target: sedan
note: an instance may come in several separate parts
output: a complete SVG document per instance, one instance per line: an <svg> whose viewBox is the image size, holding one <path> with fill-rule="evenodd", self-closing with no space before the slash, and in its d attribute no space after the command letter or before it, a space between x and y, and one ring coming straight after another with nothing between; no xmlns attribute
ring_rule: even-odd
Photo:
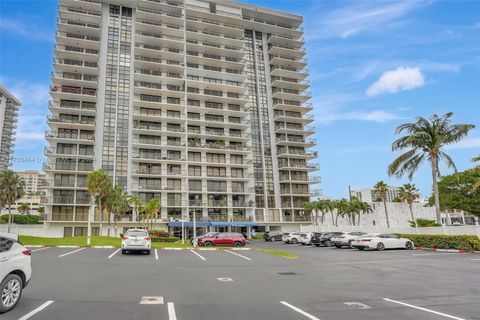
<svg viewBox="0 0 480 320"><path fill-rule="evenodd" d="M303 245L311 245L311 239L314 233L313 232L309 232L307 233L301 234L301 236L299 238L299 243L301 243Z"/></svg>
<svg viewBox="0 0 480 320"><path fill-rule="evenodd" d="M145 252L150 255L151 251L151 239L147 231L140 229L129 229L122 237L122 241L121 245L122 253L123 255L129 251L138 251Z"/></svg>
<svg viewBox="0 0 480 320"><path fill-rule="evenodd" d="M334 237L339 236L343 233L341 232L329 232L327 233L317 234L312 237L311 242L314 245L318 247L320 246L324 246L328 247L332 246L331 238Z"/></svg>
<svg viewBox="0 0 480 320"><path fill-rule="evenodd" d="M352 248L351 244L353 240L357 239L359 237L368 234L364 232L345 232L340 235L340 236L331 238L331 241L336 248L342 248L343 246L347 246L350 248Z"/></svg>
<svg viewBox="0 0 480 320"><path fill-rule="evenodd" d="M351 244L353 248L358 248L359 250L370 249L375 249L381 251L388 249L405 249L410 250L414 249L414 243L410 240L406 238L401 238L400 236L393 234L369 234L353 240Z"/></svg>
<svg viewBox="0 0 480 320"><path fill-rule="evenodd" d="M31 252L18 242L18 235L0 232L0 314L8 311L14 308L20 299L24 288L26 287L30 280L32 271L31 264Z"/></svg>

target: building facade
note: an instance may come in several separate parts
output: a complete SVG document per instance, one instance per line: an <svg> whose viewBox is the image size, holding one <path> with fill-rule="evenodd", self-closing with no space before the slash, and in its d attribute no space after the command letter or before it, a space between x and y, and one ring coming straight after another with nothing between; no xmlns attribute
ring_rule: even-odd
<svg viewBox="0 0 480 320"><path fill-rule="evenodd" d="M383 201L380 196L375 190L374 188L362 188L364 189L351 190L349 194L353 197L357 197L359 200L370 203L375 202L381 202ZM393 202L399 199L400 195L400 187L388 186L387 198L386 201L389 202Z"/></svg>
<svg viewBox="0 0 480 320"><path fill-rule="evenodd" d="M7 89L0 85L0 171L5 170L10 166L10 162L14 147L19 108L21 104Z"/></svg>
<svg viewBox="0 0 480 320"><path fill-rule="evenodd" d="M107 172L113 183L146 201L154 196L161 199L162 208L157 222L165 224L173 220L205 221L242 222L247 221L262 225L310 222L311 218L302 213L303 203L319 193L310 187L320 179L310 176L319 166L311 162L317 155L307 149L315 146L313 119L309 93L301 17L230 1L170 0L121 1L117 0L60 0L51 90L50 115L47 120L50 130L45 134L49 145L45 150L48 187L45 202L49 223L74 224L80 231L73 234L82 234L91 201L86 189L88 171L101 168ZM128 214L122 219L125 224L133 222ZM97 211L95 221L100 218Z"/></svg>

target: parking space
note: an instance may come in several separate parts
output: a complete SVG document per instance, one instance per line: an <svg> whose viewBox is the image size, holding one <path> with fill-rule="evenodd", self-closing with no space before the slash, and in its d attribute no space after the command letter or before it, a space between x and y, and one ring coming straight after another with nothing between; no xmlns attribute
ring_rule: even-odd
<svg viewBox="0 0 480 320"><path fill-rule="evenodd" d="M19 305L12 311L2 316L2 320L99 319L115 319L220 320L267 319L284 320L319 319L324 320L383 319L479 319L478 307L480 300L478 255L464 254L449 254L420 251L362 251L346 249L308 247L278 243L254 242L253 247L258 246L295 253L299 258L294 260L286 259L259 251L209 250L158 250L150 255L140 254L123 255L116 249L51 248L33 251L33 277ZM143 297L147 304L140 304Z"/></svg>

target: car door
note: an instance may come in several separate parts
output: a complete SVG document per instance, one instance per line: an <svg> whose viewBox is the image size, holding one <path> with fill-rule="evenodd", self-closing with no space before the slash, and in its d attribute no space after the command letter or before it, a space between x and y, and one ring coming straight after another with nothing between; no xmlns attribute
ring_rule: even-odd
<svg viewBox="0 0 480 320"><path fill-rule="evenodd" d="M404 242L399 236L392 234L393 235L389 235L389 237L391 244L391 248L403 248L405 247L405 243Z"/></svg>
<svg viewBox="0 0 480 320"><path fill-rule="evenodd" d="M382 242L383 242L386 249L390 249L395 248L395 240L392 236L391 234L383 234L382 236L381 234Z"/></svg>
<svg viewBox="0 0 480 320"><path fill-rule="evenodd" d="M4 237L0 237L0 265L2 266L0 269L0 283L10 271L14 269L14 266L18 263L19 255L21 259L20 253L22 248L22 246L15 241L11 239Z"/></svg>

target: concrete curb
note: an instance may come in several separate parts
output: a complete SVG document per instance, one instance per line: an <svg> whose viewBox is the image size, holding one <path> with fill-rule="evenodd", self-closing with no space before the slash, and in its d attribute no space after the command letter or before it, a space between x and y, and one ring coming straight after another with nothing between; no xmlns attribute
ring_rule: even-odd
<svg viewBox="0 0 480 320"><path fill-rule="evenodd" d="M476 251L471 252L471 251L464 250L460 249L446 249L430 248L416 247L415 250L419 250L437 252L456 253L480 253L480 252Z"/></svg>
<svg viewBox="0 0 480 320"><path fill-rule="evenodd" d="M41 245L25 245L25 247L32 248L42 248L47 246Z"/></svg>
<svg viewBox="0 0 480 320"><path fill-rule="evenodd" d="M78 246L70 245L72 246L68 245L65 245L61 246L55 246L53 247L62 248L79 248L82 246Z"/></svg>
<svg viewBox="0 0 480 320"><path fill-rule="evenodd" d="M91 248L106 248L111 249L116 247L113 246L91 246Z"/></svg>

